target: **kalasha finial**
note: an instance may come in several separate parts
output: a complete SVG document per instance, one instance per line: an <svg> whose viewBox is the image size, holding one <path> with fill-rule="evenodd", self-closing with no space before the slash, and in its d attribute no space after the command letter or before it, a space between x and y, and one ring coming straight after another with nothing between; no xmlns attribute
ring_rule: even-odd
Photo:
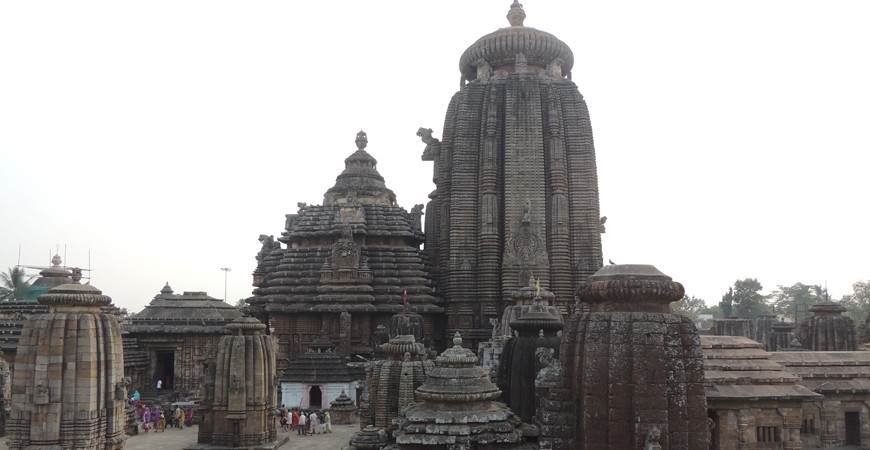
<svg viewBox="0 0 870 450"><path fill-rule="evenodd" d="M363 131L362 130L356 134L356 144L359 150L364 150L367 145L367 134Z"/></svg>
<svg viewBox="0 0 870 450"><path fill-rule="evenodd" d="M58 253L57 254L53 256L51 260L52 266L57 267L58 267L62 264L62 260Z"/></svg>
<svg viewBox="0 0 870 450"><path fill-rule="evenodd" d="M462 338L459 332L457 331L454 336L453 340L454 346L461 346L462 342Z"/></svg>
<svg viewBox="0 0 870 450"><path fill-rule="evenodd" d="M520 4L518 0L514 0L507 15L507 18L511 26L517 27L519 26L523 26L523 22L526 17L526 14L523 9L522 4Z"/></svg>

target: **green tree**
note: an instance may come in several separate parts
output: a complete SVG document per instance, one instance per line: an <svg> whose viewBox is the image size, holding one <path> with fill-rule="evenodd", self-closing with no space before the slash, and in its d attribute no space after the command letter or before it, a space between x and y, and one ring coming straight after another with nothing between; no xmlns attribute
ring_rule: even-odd
<svg viewBox="0 0 870 450"><path fill-rule="evenodd" d="M8 271L0 274L0 301L18 300L22 300L27 298L30 286L30 281L33 277L28 277L23 268L19 267L10 267Z"/></svg>
<svg viewBox="0 0 870 450"><path fill-rule="evenodd" d="M240 309L245 307L246 306L246 299L242 298L235 303L235 307Z"/></svg>
<svg viewBox="0 0 870 450"><path fill-rule="evenodd" d="M864 324L870 311L870 280L855 282L852 287L852 293L844 295L841 300L841 304L847 308L846 315L850 316L855 321L856 325Z"/></svg>
<svg viewBox="0 0 870 450"><path fill-rule="evenodd" d="M697 322L700 311L705 308L705 304L703 300L692 296L684 295L684 297L680 300L671 304L671 313L682 315L687 317L693 322Z"/></svg>
<svg viewBox="0 0 870 450"><path fill-rule="evenodd" d="M748 278L743 280L737 280L734 285L733 290L733 304L738 318L749 319L755 319L759 315L771 312L771 308L767 303L768 296L762 295L760 292L763 288L756 278Z"/></svg>
<svg viewBox="0 0 870 450"><path fill-rule="evenodd" d="M729 287L728 292L724 295L719 303L719 307L722 312L724 318L729 318L733 316L733 288Z"/></svg>
<svg viewBox="0 0 870 450"><path fill-rule="evenodd" d="M825 301L825 292L821 285L806 285L802 283L798 283L787 287L779 285L777 290L771 294L773 312L786 315L792 318L799 323L809 315L808 310L811 306Z"/></svg>

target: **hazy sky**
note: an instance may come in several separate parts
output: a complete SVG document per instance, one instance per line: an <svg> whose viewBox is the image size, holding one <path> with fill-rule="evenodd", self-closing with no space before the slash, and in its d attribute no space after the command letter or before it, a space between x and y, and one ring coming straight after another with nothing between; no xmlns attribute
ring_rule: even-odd
<svg viewBox="0 0 870 450"><path fill-rule="evenodd" d="M365 129L380 171L404 208L427 202L433 163L419 160L424 147L414 132L423 125L441 137L447 104L459 85L458 57L479 37L505 26L510 0L246 2L172 1L1 2L0 7L0 181L3 217L0 238L0 269L20 263L45 266L58 244L69 265L87 267L89 251L94 285L130 311L139 311L168 281L175 291L203 291L222 299L226 266L229 301L249 296L260 233L280 235L286 213L297 212L296 202L319 204L354 149L355 132ZM548 31L567 43L575 54L573 79L588 102L595 137L602 214L609 217L603 242L606 261L653 264L685 285L688 293L714 304L735 280L756 276L767 290L795 283L827 283L834 298L850 292L852 282L870 279L868 189L870 102L870 3L863 1L577 1L525 0L526 25Z"/></svg>

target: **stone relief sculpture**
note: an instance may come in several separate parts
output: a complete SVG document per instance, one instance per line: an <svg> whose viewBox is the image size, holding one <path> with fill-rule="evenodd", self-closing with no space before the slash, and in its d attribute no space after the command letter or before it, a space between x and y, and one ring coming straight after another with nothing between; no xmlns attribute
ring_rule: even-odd
<svg viewBox="0 0 870 450"><path fill-rule="evenodd" d="M522 219L523 223L531 223L531 200L527 198L523 207L523 217Z"/></svg>
<svg viewBox="0 0 870 450"><path fill-rule="evenodd" d="M230 390L233 391L238 391L241 389L240 384L240 378L237 373L235 373L235 372L231 374L230 381Z"/></svg>
<svg viewBox="0 0 870 450"><path fill-rule="evenodd" d="M516 53L515 62L515 73L528 73L528 67L527 58L525 53L520 52Z"/></svg>
<svg viewBox="0 0 870 450"><path fill-rule="evenodd" d="M434 161L434 159L438 154L440 150L440 140L432 136L433 130L430 128L420 127L416 133L417 136L420 137L422 142L426 144L422 157L422 160L427 161Z"/></svg>
<svg viewBox="0 0 870 450"><path fill-rule="evenodd" d="M559 56L551 61L548 65L546 69L547 75L551 77L561 79L562 77L562 64L564 64L564 60Z"/></svg>
<svg viewBox="0 0 870 450"><path fill-rule="evenodd" d="M491 338L495 341L496 337L500 335L500 322L498 318L491 318L490 317L489 322L492 326L492 334Z"/></svg>
<svg viewBox="0 0 870 450"><path fill-rule="evenodd" d="M607 216L601 216L599 220L597 227L598 232L602 234L606 232L605 224L607 220Z"/></svg>
<svg viewBox="0 0 870 450"><path fill-rule="evenodd" d="M659 443L661 436L661 430L656 426L654 426L648 431L644 447L644 450L661 450L661 446Z"/></svg>
<svg viewBox="0 0 870 450"><path fill-rule="evenodd" d="M488 81L492 74L492 69L490 65L483 58L479 58L476 63L477 65L477 79L481 81Z"/></svg>
<svg viewBox="0 0 870 450"><path fill-rule="evenodd" d="M562 369L560 361L554 357L554 349L543 347L539 347L534 353L542 367L539 371L535 381L535 385L549 384L553 385L559 383L561 377Z"/></svg>

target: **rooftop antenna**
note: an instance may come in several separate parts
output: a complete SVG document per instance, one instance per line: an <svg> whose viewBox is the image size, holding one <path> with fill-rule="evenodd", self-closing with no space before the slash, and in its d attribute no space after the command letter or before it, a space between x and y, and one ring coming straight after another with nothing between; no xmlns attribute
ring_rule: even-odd
<svg viewBox="0 0 870 450"><path fill-rule="evenodd" d="M21 249L22 247L20 243L19 245L18 258L17 265L20 266Z"/></svg>
<svg viewBox="0 0 870 450"><path fill-rule="evenodd" d="M88 280L86 284L90 284L92 277L91 272L92 274L91 265L91 252L89 249L88 254Z"/></svg>
<svg viewBox="0 0 870 450"><path fill-rule="evenodd" d="M63 259L66 263L67 259L67 244L64 245L65 250L64 251L64 255Z"/></svg>

